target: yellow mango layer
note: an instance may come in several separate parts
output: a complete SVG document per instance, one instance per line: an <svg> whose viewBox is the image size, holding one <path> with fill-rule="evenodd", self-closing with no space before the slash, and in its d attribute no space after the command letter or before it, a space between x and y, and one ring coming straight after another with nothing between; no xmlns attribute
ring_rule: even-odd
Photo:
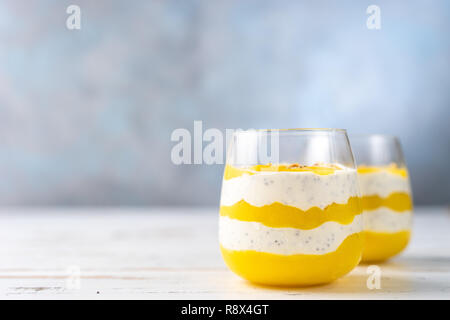
<svg viewBox="0 0 450 320"><path fill-rule="evenodd" d="M250 222L259 222L269 227L278 228L288 227L306 230L315 228L328 221L335 221L341 224L350 224L353 220L355 216L362 213L360 201L359 197L350 197L346 204L338 204L334 203L323 209L317 207L313 207L305 211L295 207L285 205L278 202L259 207L248 204L246 201L242 200L231 206L220 206L220 216L226 216L233 219Z"/></svg>
<svg viewBox="0 0 450 320"><path fill-rule="evenodd" d="M398 175L402 177L407 178L408 176L408 172L406 168L404 167L399 167L395 164L389 164L391 165L383 166L371 166L359 165L357 169L358 174L365 174L379 172L385 171L389 173Z"/></svg>
<svg viewBox="0 0 450 320"><path fill-rule="evenodd" d="M402 231L394 233L390 233L367 231L363 231L364 241L364 246L362 258L362 261L367 262L376 262L383 261L392 257L404 250L409 242L410 236L410 231Z"/></svg>
<svg viewBox="0 0 450 320"><path fill-rule="evenodd" d="M334 173L337 170L342 170L339 166L331 165L301 166L297 164L283 164L277 165L267 164L265 165L258 165L247 167L235 167L230 165L226 165L224 175L224 180L227 180L241 176L245 174L252 175L263 172L312 172L319 175L326 175Z"/></svg>
<svg viewBox="0 0 450 320"><path fill-rule="evenodd" d="M228 267L238 275L245 279L255 283L267 285L290 286L302 286L313 285L331 282L351 271L360 262L363 243L361 234L352 234L344 240L336 251L322 255L307 255L303 254L289 255L283 255L253 251L249 250L243 251L229 250L221 247L221 251L224 259Z"/></svg>
<svg viewBox="0 0 450 320"><path fill-rule="evenodd" d="M362 196L362 206L364 210L374 210L380 207L385 207L399 212L412 210L412 200L410 195L404 192L395 192L390 194L387 198L382 198L378 195L368 196Z"/></svg>

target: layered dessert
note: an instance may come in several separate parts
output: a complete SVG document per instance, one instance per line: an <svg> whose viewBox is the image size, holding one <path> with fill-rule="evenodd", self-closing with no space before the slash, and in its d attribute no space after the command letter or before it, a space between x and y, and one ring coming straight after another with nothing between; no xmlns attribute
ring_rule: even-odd
<svg viewBox="0 0 450 320"><path fill-rule="evenodd" d="M312 166L303 166L296 164L274 165L269 164L249 167L235 167L227 165L225 171L221 197L219 228L219 241L224 260L231 270L245 279L258 283L276 285L309 285L330 282L352 270L360 261L363 243L361 234L363 225L356 170L338 165L319 164Z"/></svg>
<svg viewBox="0 0 450 320"><path fill-rule="evenodd" d="M409 242L412 218L412 203L410 186L407 169L394 164L387 166L358 166L358 172L359 180L362 196L362 202L364 213L364 232L365 244L363 252L363 261L380 261L385 260L399 253L406 247Z"/></svg>

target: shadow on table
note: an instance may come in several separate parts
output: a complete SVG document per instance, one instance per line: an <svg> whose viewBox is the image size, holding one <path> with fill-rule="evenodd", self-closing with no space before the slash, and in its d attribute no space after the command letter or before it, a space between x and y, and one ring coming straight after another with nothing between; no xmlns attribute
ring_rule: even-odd
<svg viewBox="0 0 450 320"><path fill-rule="evenodd" d="M264 289L270 291L282 292L288 296L303 296L306 298L311 297L315 294L321 295L326 294L338 299L341 294L350 294L355 295L355 298L370 298L370 296L381 298L387 293L392 294L399 294L418 293L423 294L440 292L450 294L450 284L435 280L429 279L425 277L421 278L413 278L393 276L386 277L382 277L380 289L374 289L370 290L366 284L367 276L363 275L350 275L326 285L312 286L301 288L271 287L252 284L248 285L254 288Z"/></svg>
<svg viewBox="0 0 450 320"><path fill-rule="evenodd" d="M401 257L379 265L382 267L387 267L393 270L403 270L417 272L450 272L450 256L411 256L406 256L405 257Z"/></svg>
<svg viewBox="0 0 450 320"><path fill-rule="evenodd" d="M436 278L428 273L433 273L450 272L450 257L411 257L401 258L384 263L378 265L381 271L381 289L369 289L368 282L369 274L366 273L369 264L359 266L350 274L329 284L299 288L283 287L273 287L249 284L251 287L281 292L289 296L303 296L306 298L319 294L326 294L338 299L340 294L354 294L356 298L368 298L372 297L377 298L383 298L387 293L396 296L403 296L408 297L408 294L423 294L440 292L448 297L450 296L450 277L443 278L441 277Z"/></svg>

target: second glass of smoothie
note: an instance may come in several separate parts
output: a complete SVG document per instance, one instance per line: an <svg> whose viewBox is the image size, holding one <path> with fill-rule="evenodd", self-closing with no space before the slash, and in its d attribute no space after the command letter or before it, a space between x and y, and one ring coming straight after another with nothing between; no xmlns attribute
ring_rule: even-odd
<svg viewBox="0 0 450 320"><path fill-rule="evenodd" d="M364 234L365 242L362 260L368 262L383 261L396 255L405 249L409 241L411 232L413 204L408 171L404 159L400 143L396 137L384 135L360 135L351 137L351 143L358 167L358 175L360 187L362 194L362 202L364 213Z"/></svg>

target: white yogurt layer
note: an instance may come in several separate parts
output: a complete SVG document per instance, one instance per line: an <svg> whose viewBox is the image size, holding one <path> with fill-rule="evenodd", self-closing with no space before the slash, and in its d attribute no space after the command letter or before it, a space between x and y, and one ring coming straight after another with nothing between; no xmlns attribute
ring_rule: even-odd
<svg viewBox="0 0 450 320"><path fill-rule="evenodd" d="M364 211L364 228L366 231L370 231L392 233L401 231L410 230L412 223L412 215L411 211L397 212L385 207L382 207L377 209L368 211Z"/></svg>
<svg viewBox="0 0 450 320"><path fill-rule="evenodd" d="M310 172L263 172L252 175L247 174L228 180L224 180L222 188L221 201L221 206L230 206L242 200L244 200L251 205L259 207L277 202L298 208L304 211L315 206L323 209L333 203L343 204L347 203L349 198L353 196L359 196L357 184L357 174L355 169L344 168L328 175L321 175Z"/></svg>
<svg viewBox="0 0 450 320"><path fill-rule="evenodd" d="M384 171L380 171L382 172L377 172L361 174L358 175L361 192L363 196L379 195L380 197L384 198L388 197L391 193L396 192L401 192L410 193L410 188L409 179L396 174L394 174Z"/></svg>
<svg viewBox="0 0 450 320"><path fill-rule="evenodd" d="M357 215L350 225L343 225L333 221L326 222L314 229L308 230L303 230L292 228L271 228L257 222L248 222L231 219L227 217L220 217L219 222L219 242L225 248L231 250L251 250L282 255L307 254L321 255L335 251L348 236L362 231L363 225L362 215Z"/></svg>

